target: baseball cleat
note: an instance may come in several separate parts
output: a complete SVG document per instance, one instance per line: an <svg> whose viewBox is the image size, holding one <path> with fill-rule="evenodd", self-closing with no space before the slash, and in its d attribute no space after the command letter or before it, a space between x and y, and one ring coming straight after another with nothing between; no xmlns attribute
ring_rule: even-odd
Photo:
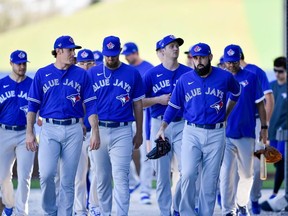
<svg viewBox="0 0 288 216"><path fill-rule="evenodd" d="M246 206L241 207L241 206L238 205L238 216L250 216L250 214Z"/></svg>
<svg viewBox="0 0 288 216"><path fill-rule="evenodd" d="M100 208L98 207L90 207L89 210L89 216L101 216Z"/></svg>
<svg viewBox="0 0 288 216"><path fill-rule="evenodd" d="M138 190L138 188L140 185L140 183L139 183L133 187L129 187L129 192L130 194L133 193L137 188Z"/></svg>
<svg viewBox="0 0 288 216"><path fill-rule="evenodd" d="M144 204L148 205L152 204L151 199L149 194L145 193L141 193L141 197L140 200L141 204Z"/></svg>
<svg viewBox="0 0 288 216"><path fill-rule="evenodd" d="M15 214L13 212L13 208L7 208L5 207L2 212L2 215L0 216L14 216Z"/></svg>
<svg viewBox="0 0 288 216"><path fill-rule="evenodd" d="M257 215L260 214L261 210L260 206L258 202L258 201L253 202L255 201L251 201L251 203L252 213Z"/></svg>

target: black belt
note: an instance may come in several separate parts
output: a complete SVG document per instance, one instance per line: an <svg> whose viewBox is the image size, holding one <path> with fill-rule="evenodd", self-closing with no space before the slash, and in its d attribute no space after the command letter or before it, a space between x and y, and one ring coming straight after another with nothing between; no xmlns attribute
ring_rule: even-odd
<svg viewBox="0 0 288 216"><path fill-rule="evenodd" d="M0 127L4 128L2 129L17 131L21 131L26 129L26 128L25 124L24 126L10 126L2 124L0 124Z"/></svg>
<svg viewBox="0 0 288 216"><path fill-rule="evenodd" d="M57 119L47 118L44 120L48 123L56 124L59 125L63 125L65 126L75 124L79 122L79 118L63 119Z"/></svg>
<svg viewBox="0 0 288 216"><path fill-rule="evenodd" d="M224 123L210 124L196 124L189 122L187 122L187 126L188 125L195 127L206 129L218 129L224 127Z"/></svg>
<svg viewBox="0 0 288 216"><path fill-rule="evenodd" d="M107 127L112 128L116 128L122 126L127 126L129 122L119 122L103 121L99 121L99 126Z"/></svg>
<svg viewBox="0 0 288 216"><path fill-rule="evenodd" d="M183 118L181 117L176 117L171 121L174 122L179 122L183 120ZM161 115L156 118L162 120L163 120L164 116L162 115Z"/></svg>

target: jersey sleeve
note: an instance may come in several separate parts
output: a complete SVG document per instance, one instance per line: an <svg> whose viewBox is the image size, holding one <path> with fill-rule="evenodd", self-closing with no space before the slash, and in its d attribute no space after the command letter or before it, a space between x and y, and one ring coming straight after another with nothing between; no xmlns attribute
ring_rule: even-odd
<svg viewBox="0 0 288 216"><path fill-rule="evenodd" d="M94 94L91 80L86 72L84 74L84 88L82 94L83 102L85 105L86 109L86 113L88 117L93 114L97 114L96 97L96 95Z"/></svg>
<svg viewBox="0 0 288 216"><path fill-rule="evenodd" d="M241 86L238 82L231 73L230 75L229 73L228 86L228 91L231 92L230 97L230 99L234 101L238 101L239 96L240 98L241 90Z"/></svg>
<svg viewBox="0 0 288 216"><path fill-rule="evenodd" d="M145 94L143 86L143 81L141 76L139 72L137 71L139 70L135 70L135 91L133 93L133 100L134 102L142 99L145 97Z"/></svg>
<svg viewBox="0 0 288 216"><path fill-rule="evenodd" d="M151 97L152 83L151 78L151 74L150 70L149 70L145 72L143 78L144 92L146 96L147 97Z"/></svg>
<svg viewBox="0 0 288 216"><path fill-rule="evenodd" d="M266 74L262 69L258 67L257 70L258 70L257 75L261 85L263 93L265 94L272 93L272 89L271 88Z"/></svg>
<svg viewBox="0 0 288 216"><path fill-rule="evenodd" d="M169 103L168 101L168 106L165 111L164 115L163 120L169 124L176 116L178 112L181 108L183 105L185 96L184 93L182 85L180 80L179 80L176 85L173 91Z"/></svg>
<svg viewBox="0 0 288 216"><path fill-rule="evenodd" d="M37 72L34 78L29 91L27 101L28 99L28 112L32 112L37 113L37 112L40 108L41 103L43 98L43 90L41 86L40 74L41 73Z"/></svg>
<svg viewBox="0 0 288 216"><path fill-rule="evenodd" d="M254 81L255 85L255 103L259 103L265 99L261 85L259 80L256 76Z"/></svg>

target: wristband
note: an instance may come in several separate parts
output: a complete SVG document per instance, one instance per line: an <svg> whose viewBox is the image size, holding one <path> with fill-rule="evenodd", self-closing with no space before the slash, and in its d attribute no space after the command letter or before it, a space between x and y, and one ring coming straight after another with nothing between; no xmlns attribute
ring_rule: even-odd
<svg viewBox="0 0 288 216"><path fill-rule="evenodd" d="M267 125L263 125L262 124L261 129L268 129L268 126Z"/></svg>

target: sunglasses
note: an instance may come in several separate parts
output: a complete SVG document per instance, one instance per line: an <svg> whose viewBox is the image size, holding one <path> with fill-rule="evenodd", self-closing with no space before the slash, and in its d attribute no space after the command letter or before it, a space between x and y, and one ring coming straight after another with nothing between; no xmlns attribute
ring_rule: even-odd
<svg viewBox="0 0 288 216"><path fill-rule="evenodd" d="M277 73L284 73L286 71L284 70L280 70L274 69L274 72Z"/></svg>

